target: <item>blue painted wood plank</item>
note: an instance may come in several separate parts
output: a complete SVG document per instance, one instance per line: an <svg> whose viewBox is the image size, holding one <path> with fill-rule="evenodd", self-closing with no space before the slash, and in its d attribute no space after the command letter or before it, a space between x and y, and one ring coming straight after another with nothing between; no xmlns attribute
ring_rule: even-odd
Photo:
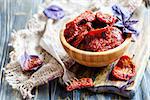
<svg viewBox="0 0 150 100"><path fill-rule="evenodd" d="M0 66L1 68L5 66L5 65L8 61L8 56L9 50L8 46L7 46L10 34L13 28L14 29L18 30L24 28L25 24L25 23L32 15L32 14L36 13L38 5L41 3L42 3L43 0L0 0ZM92 100L103 100L118 99L122 99L122 100L126 99L113 94L97 94L82 90L76 90L72 92L67 92L59 85L57 80L53 81L50 82L50 83L43 86L37 87L35 91L35 100L50 100L48 99L55 100L60 99L81 100L79 99L85 100L83 99ZM6 82L3 76L2 69L0 71L0 79L1 77L0 84L0 100L20 100L22 99L20 93L12 89ZM147 68L142 81L141 86L142 87L139 87L135 97L133 100L139 100L141 99L146 100L150 99L150 89L146 88L150 85L148 84L150 81L150 63L148 63ZM146 25L149 25L150 17L147 17L149 18L145 20L148 20ZM147 29L147 32L149 32L149 29ZM142 97L141 95L142 93Z"/></svg>

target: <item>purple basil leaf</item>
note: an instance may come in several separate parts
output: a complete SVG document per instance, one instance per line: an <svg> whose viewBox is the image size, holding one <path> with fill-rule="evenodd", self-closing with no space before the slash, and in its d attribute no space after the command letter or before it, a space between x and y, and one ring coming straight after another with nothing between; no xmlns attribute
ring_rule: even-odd
<svg viewBox="0 0 150 100"><path fill-rule="evenodd" d="M123 33L128 34L133 32L127 29L128 28L123 28Z"/></svg>
<svg viewBox="0 0 150 100"><path fill-rule="evenodd" d="M63 10L63 9L55 5L52 5L48 8L47 9L54 11L58 11Z"/></svg>
<svg viewBox="0 0 150 100"><path fill-rule="evenodd" d="M132 26L132 25L137 23L139 21L134 19L135 20L131 20L131 18L133 14L134 13L130 13L128 10L121 7L117 5L113 5L115 6L112 6L112 9L115 16L116 14L116 17L120 20L113 25L119 27L123 28L123 33L126 34L131 33L135 35L133 36L138 36L139 34L140 33L136 31L138 30L135 30Z"/></svg>
<svg viewBox="0 0 150 100"><path fill-rule="evenodd" d="M130 20L130 19L133 15L133 13L130 13L128 19L125 21L129 20Z"/></svg>
<svg viewBox="0 0 150 100"><path fill-rule="evenodd" d="M121 19L121 16L116 16L119 21L123 21Z"/></svg>
<svg viewBox="0 0 150 100"><path fill-rule="evenodd" d="M113 7L112 5L112 9L114 14L115 15L120 18L121 16L122 20L126 21L124 20L127 20L130 16L130 15L129 11L128 11L122 7L121 7L118 5L114 5Z"/></svg>
<svg viewBox="0 0 150 100"><path fill-rule="evenodd" d="M127 26L135 24L139 21L137 20L128 20L126 21L126 25L129 25Z"/></svg>
<svg viewBox="0 0 150 100"><path fill-rule="evenodd" d="M123 28L123 33L127 34L130 33L135 36L137 37L139 34L139 32L131 27L127 28Z"/></svg>
<svg viewBox="0 0 150 100"><path fill-rule="evenodd" d="M28 54L26 52L22 55L21 56L19 62L22 68L24 68L26 61L27 60L30 58Z"/></svg>
<svg viewBox="0 0 150 100"><path fill-rule="evenodd" d="M130 13L124 9L123 11L122 9L121 15L122 19L124 22L128 20L130 16Z"/></svg>
<svg viewBox="0 0 150 100"><path fill-rule="evenodd" d="M113 5L112 8L114 14L117 15L121 15L121 11L119 7L117 5Z"/></svg>
<svg viewBox="0 0 150 100"><path fill-rule="evenodd" d="M138 36L139 34L139 32L135 29L133 27L129 26L128 29L129 30L134 34Z"/></svg>
<svg viewBox="0 0 150 100"><path fill-rule="evenodd" d="M125 24L125 19L126 19L125 15L121 12L121 15L122 23Z"/></svg>
<svg viewBox="0 0 150 100"><path fill-rule="evenodd" d="M124 27L124 26L122 22L123 21L118 21L113 25L119 27Z"/></svg>
<svg viewBox="0 0 150 100"><path fill-rule="evenodd" d="M28 70L26 69L31 70L36 70L38 68L36 67L32 68L28 68L31 66L28 66L28 61L29 61L34 58L40 59L39 58L39 56L35 55L29 55L25 52L20 58L19 63L20 61L21 68L24 70ZM39 65L43 64L41 63L43 62L39 63Z"/></svg>
<svg viewBox="0 0 150 100"><path fill-rule="evenodd" d="M60 19L64 17L64 10L61 8L55 5L51 5L51 6L44 10L43 13L49 18L56 20Z"/></svg>

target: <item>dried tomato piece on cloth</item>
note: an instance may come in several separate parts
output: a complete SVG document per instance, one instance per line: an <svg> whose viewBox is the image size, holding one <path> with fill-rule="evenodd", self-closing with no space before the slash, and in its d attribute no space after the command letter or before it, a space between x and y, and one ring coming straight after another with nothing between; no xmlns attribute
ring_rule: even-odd
<svg viewBox="0 0 150 100"><path fill-rule="evenodd" d="M33 55L29 55L25 53L25 54L21 56L20 63L23 71L28 71L36 69L40 66L41 66L43 62L39 57L40 56Z"/></svg>
<svg viewBox="0 0 150 100"><path fill-rule="evenodd" d="M77 80L73 80L71 84L70 85L66 87L67 91L71 91L77 89L85 88L86 87L90 87L94 86L93 80L90 78L83 78L79 79L77 82Z"/></svg>
<svg viewBox="0 0 150 100"><path fill-rule="evenodd" d="M112 75L116 78L121 80L125 80L126 81L130 79L134 76L135 76L136 72L135 70L135 66L132 61L131 58L125 55L124 57L123 55L115 66L112 71Z"/></svg>
<svg viewBox="0 0 150 100"><path fill-rule="evenodd" d="M100 21L106 23L106 24L110 24L110 25L116 22L117 20L118 19L114 16L108 14L104 14L100 12L97 12L96 14L96 18Z"/></svg>

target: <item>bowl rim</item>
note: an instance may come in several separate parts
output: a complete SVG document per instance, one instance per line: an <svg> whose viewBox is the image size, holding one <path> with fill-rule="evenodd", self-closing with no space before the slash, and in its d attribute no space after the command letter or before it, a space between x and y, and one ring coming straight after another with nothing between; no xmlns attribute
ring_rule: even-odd
<svg viewBox="0 0 150 100"><path fill-rule="evenodd" d="M108 51L97 52L87 51L79 49L76 48L69 44L66 40L64 34L64 27L60 32L60 39L61 43L71 50L77 53L88 55L102 55L111 54L120 50L124 48L125 48L125 46L129 44L131 41L131 37L127 37L124 42L120 45L112 49L106 50Z"/></svg>

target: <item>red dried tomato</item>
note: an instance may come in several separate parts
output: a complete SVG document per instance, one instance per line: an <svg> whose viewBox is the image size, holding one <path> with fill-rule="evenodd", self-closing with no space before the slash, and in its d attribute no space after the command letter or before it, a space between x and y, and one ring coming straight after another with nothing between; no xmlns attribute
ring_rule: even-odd
<svg viewBox="0 0 150 100"><path fill-rule="evenodd" d="M66 29L64 31L64 35L67 41L67 42L71 43L76 37L77 36L80 34L82 34L82 32L83 32L87 31L85 30L90 31L92 27L91 24L92 23L87 23L92 21L95 20L95 15L90 11L86 11L83 13L75 19L72 21L66 24ZM77 45L81 42L77 43L74 43ZM76 41L82 40L80 39Z"/></svg>
<svg viewBox="0 0 150 100"><path fill-rule="evenodd" d="M79 16L75 18L74 22L76 23L74 24L80 25L83 21L88 22L93 22L91 21L95 20L95 15L91 12L93 11L86 11L80 15ZM84 22L84 24L85 24L85 23Z"/></svg>
<svg viewBox="0 0 150 100"><path fill-rule="evenodd" d="M81 46L83 47L79 49L81 49L91 51L98 52L102 51L106 51L106 50L114 48L120 45L124 40L122 36L122 32L117 28L115 27L111 27L109 26L104 28L98 29L96 29L87 33L87 37L86 35L84 39L85 42L82 44L85 44Z"/></svg>
<svg viewBox="0 0 150 100"><path fill-rule="evenodd" d="M114 16L112 16L108 14L104 14L100 12L97 12L96 15L96 17L98 20L107 24L111 24L110 25L117 21L117 18Z"/></svg>
<svg viewBox="0 0 150 100"><path fill-rule="evenodd" d="M30 58L25 61L24 64L23 70L25 71L34 70L32 69L37 68L37 66L39 66L43 63L39 58L38 56L34 56L33 55L29 56Z"/></svg>
<svg viewBox="0 0 150 100"><path fill-rule="evenodd" d="M91 25L92 24L88 22L85 24L80 26L78 32L79 33L75 38L75 39L72 43L72 44L74 47L78 47L80 43L84 40L85 35L87 35L88 31L92 30L93 29Z"/></svg>
<svg viewBox="0 0 150 100"><path fill-rule="evenodd" d="M97 29L96 29L88 32L88 35L95 36L101 36L102 33L107 31L108 29L108 27L103 28Z"/></svg>
<svg viewBox="0 0 150 100"><path fill-rule="evenodd" d="M93 81L91 78L82 78L77 81L75 79L70 85L66 87L67 91L71 91L75 89L79 89L87 87L91 87L94 86Z"/></svg>
<svg viewBox="0 0 150 100"><path fill-rule="evenodd" d="M113 69L112 71L112 75L116 78L122 80L126 80L124 81L131 79L134 75L135 77L136 72L135 71L135 66L132 61L131 58L125 55L126 56L122 56L116 65Z"/></svg>
<svg viewBox="0 0 150 100"><path fill-rule="evenodd" d="M64 31L64 35L68 43L69 42L70 43L79 33L78 34L78 29L77 25L73 22L69 22L66 26L66 29Z"/></svg>

